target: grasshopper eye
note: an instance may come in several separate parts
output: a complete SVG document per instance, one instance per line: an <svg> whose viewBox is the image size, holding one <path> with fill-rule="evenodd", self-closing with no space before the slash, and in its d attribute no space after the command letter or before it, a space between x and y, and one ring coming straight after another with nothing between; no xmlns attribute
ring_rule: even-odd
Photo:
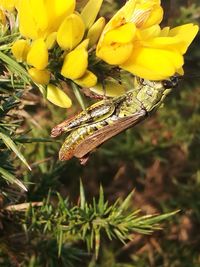
<svg viewBox="0 0 200 267"><path fill-rule="evenodd" d="M162 84L165 89L175 88L177 86L180 79L180 77L175 75L175 76L170 77L170 79L168 80L164 80L163 79Z"/></svg>
<svg viewBox="0 0 200 267"><path fill-rule="evenodd" d="M172 82L169 80L164 80L163 79L162 84L165 89L169 89L173 87Z"/></svg>

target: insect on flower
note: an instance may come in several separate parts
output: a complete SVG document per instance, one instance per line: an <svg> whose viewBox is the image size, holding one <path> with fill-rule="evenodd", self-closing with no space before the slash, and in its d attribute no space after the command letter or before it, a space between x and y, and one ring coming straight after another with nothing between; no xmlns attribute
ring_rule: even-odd
<svg viewBox="0 0 200 267"><path fill-rule="evenodd" d="M166 97L171 90L173 88L177 86L179 80L179 76L173 76L167 80L157 81L152 81L146 80L136 77L136 87L125 94L121 96L110 99L102 100L89 107L84 111L81 112L74 117L70 118L59 124L52 129L51 136L56 137L64 133L69 133L59 152L59 160L68 160L74 157L78 158L81 164L85 164L87 161L91 152L99 146L114 136L129 128L130 128L137 124L149 116L153 112L160 107Z"/></svg>

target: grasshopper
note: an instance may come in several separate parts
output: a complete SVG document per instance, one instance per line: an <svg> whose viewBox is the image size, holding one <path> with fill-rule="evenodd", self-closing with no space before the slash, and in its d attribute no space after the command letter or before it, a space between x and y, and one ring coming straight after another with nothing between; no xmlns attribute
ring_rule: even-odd
<svg viewBox="0 0 200 267"><path fill-rule="evenodd" d="M177 86L179 78L178 76L173 76L167 80L157 81L151 81L135 77L136 81L136 87L123 95L115 98L102 100L89 107L75 116L62 122L53 128L51 133L51 137L56 137L64 133L70 132L63 144L59 152L59 160L68 160L74 157L78 158L81 164L85 164L91 151L92 151L109 139L127 129L139 123L147 117L161 106L165 98L173 88Z"/></svg>

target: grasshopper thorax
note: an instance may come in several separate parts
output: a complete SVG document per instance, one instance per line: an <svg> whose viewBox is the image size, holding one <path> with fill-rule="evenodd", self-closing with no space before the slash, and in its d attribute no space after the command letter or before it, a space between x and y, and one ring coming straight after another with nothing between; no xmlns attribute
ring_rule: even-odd
<svg viewBox="0 0 200 267"><path fill-rule="evenodd" d="M175 88L178 84L180 79L180 76L178 75L174 75L167 79L159 81L157 81L149 80L138 77L136 77L136 84L140 85L142 87L147 86L158 90Z"/></svg>

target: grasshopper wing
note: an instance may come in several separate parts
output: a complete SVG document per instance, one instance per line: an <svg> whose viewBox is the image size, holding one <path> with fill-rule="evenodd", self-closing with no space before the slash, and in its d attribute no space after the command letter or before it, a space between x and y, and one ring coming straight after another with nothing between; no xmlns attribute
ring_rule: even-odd
<svg viewBox="0 0 200 267"><path fill-rule="evenodd" d="M111 100L103 100L94 104L85 110L70 118L62 122L53 128L51 132L51 137L56 137L60 135L64 132L69 132L78 128L85 125L90 124L95 121L100 121L112 115L112 114L115 110L116 107L114 102Z"/></svg>
<svg viewBox="0 0 200 267"><path fill-rule="evenodd" d="M88 154L96 148L114 136L119 134L120 133L125 130L132 127L141 121L145 119L147 112L143 109L130 116L120 118L115 121L110 125L108 125L98 130L84 139L83 141L76 146L74 150L73 155L78 158L82 161L82 159L84 163L84 158L88 158Z"/></svg>

